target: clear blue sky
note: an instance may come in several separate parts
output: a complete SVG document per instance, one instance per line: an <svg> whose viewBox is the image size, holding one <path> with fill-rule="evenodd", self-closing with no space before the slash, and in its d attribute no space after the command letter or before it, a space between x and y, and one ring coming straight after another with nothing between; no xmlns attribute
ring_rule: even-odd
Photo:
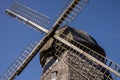
<svg viewBox="0 0 120 80"><path fill-rule="evenodd" d="M41 39L41 34L29 28L25 25L15 20L4 13L5 10L15 1L19 2L29 7L45 14L51 17L53 20L63 5L67 0L0 0L0 46L0 75L4 72L25 47L25 46L34 41ZM95 38L100 45L105 49L108 58L109 58L115 62L119 64L120 64L120 52L119 54L120 46L120 4L120 0L89 0L89 3L79 15L70 25L75 28L84 30L85 31ZM31 62L25 69L20 76L17 77L16 80L40 80L41 70L42 70L41 66L39 62L39 52L34 59Z"/></svg>

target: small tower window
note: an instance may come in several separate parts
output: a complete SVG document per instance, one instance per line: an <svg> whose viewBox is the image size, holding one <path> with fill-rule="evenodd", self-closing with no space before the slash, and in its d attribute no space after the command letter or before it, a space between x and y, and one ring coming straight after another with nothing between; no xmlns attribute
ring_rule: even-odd
<svg viewBox="0 0 120 80"><path fill-rule="evenodd" d="M51 80L57 80L57 71L53 71L55 72L52 72L51 76Z"/></svg>

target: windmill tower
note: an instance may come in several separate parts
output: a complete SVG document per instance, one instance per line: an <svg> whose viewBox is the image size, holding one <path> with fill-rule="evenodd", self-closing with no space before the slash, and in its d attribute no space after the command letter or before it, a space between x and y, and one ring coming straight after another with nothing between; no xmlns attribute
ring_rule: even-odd
<svg viewBox="0 0 120 80"><path fill-rule="evenodd" d="M89 1L85 0L70 0L61 14L53 25L51 30L50 31L46 29L47 26L49 21L49 17L48 17L29 8L23 5L18 3L14 3L10 8L6 10L6 13L13 17L14 18L28 25L35 30L36 30L42 33L46 33L45 37L40 41L32 43L24 50L7 70L0 79L3 80L11 80L16 79L14 78L22 72L22 71L27 65L34 57L37 53L39 50L40 52L40 61L43 68L43 74L41 78L43 80L81 80L79 79L86 80L112 80L119 79L120 77L120 66L117 64L106 58L105 55L104 51L91 36L84 32L85 31L76 30L66 25L66 23L71 22L78 14L86 4ZM60 26L65 26L63 27Z"/></svg>

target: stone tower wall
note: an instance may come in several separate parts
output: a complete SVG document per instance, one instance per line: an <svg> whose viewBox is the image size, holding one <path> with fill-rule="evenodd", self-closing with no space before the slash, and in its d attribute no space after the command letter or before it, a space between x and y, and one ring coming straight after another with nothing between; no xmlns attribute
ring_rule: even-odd
<svg viewBox="0 0 120 80"><path fill-rule="evenodd" d="M73 59L73 57L75 58L75 54L73 53L69 53L71 52L67 51L61 56L60 60L56 60L54 64L44 73L43 74L41 78L41 80L52 80L51 77L53 72L57 72L56 80L90 80L88 79L92 80L96 78L98 80L104 80L104 77L102 72L101 72L93 66L90 64L86 62L89 62L83 59L78 60L76 56L76 58L77 59Z"/></svg>
<svg viewBox="0 0 120 80"><path fill-rule="evenodd" d="M56 60L55 63L56 64L54 64L42 75L41 80L52 80L51 77L52 73L56 71L57 71L57 80L68 80L68 74L69 70L68 72L69 67L66 63L65 65L64 58L66 54L64 54L60 60Z"/></svg>

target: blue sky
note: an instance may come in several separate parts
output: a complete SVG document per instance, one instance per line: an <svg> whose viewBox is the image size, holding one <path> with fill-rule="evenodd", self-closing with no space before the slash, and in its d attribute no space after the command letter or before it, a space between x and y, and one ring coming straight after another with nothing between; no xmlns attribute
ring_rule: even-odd
<svg viewBox="0 0 120 80"><path fill-rule="evenodd" d="M10 6L11 6L14 1L16 1L23 4L44 14L51 17L53 20L58 13L61 8L67 0L0 0L0 46L0 75L3 73L16 58L26 46L27 45L32 42L41 39L41 34L29 28L25 25L15 20L7 15L6 15L4 11ZM89 2L87 6L84 9L72 23L70 23L71 26L75 28L84 30L85 31L95 38L100 45L105 49L108 58L109 58L115 62L119 64L120 64L120 52L119 54L120 46L120 4L120 0L89 0ZM20 76L17 77L16 80L40 80L41 70L42 70L41 66L39 62L39 52L36 56L20 75Z"/></svg>

